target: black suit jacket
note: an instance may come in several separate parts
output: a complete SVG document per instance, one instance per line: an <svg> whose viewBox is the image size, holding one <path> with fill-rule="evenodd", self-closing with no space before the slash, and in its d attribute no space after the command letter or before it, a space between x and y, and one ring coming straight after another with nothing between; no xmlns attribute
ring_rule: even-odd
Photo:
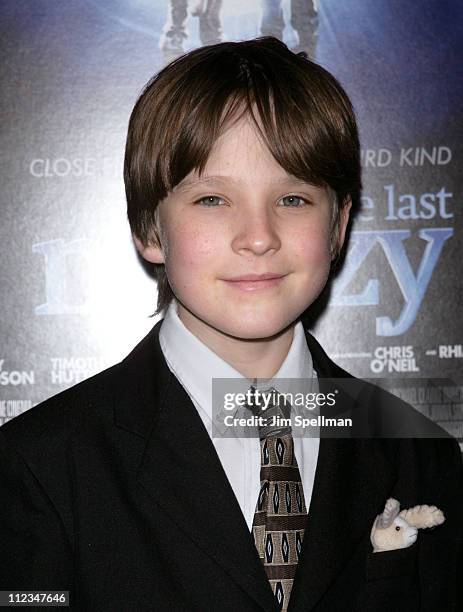
<svg viewBox="0 0 463 612"><path fill-rule="evenodd" d="M0 590L70 590L72 609L90 611L169 611L272 612L277 609L249 530L211 441L189 397L166 365L158 340L160 322L122 363L56 396L4 425L0 430ZM322 437L304 544L290 602L290 612L352 610L457 610L461 604L462 475L459 448L454 439L333 439ZM404 508L423 503L438 505L446 514L446 522L434 530L421 532L416 543L408 549L372 554L369 539L371 526L390 495L398 499ZM316 341L307 332L307 339L319 377L349 377L330 361ZM342 398L353 412L365 409L365 402ZM376 390L367 394L369 403L384 400L384 393ZM414 412L404 404L403 416Z"/></svg>

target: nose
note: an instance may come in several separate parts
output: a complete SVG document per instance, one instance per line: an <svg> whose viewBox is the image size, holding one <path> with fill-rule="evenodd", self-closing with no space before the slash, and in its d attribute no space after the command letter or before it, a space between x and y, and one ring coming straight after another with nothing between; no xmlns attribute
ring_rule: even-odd
<svg viewBox="0 0 463 612"><path fill-rule="evenodd" d="M257 255L262 255L270 251L277 251L281 246L281 242L277 226L277 221L269 210L263 208L251 210L249 208L241 212L240 216L236 221L235 230L232 245L233 249L237 252L244 253L248 252Z"/></svg>

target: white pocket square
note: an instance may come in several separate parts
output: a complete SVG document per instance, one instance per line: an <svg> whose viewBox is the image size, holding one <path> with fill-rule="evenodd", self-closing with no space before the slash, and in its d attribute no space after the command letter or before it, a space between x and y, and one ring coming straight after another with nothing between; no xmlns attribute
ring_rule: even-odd
<svg viewBox="0 0 463 612"><path fill-rule="evenodd" d="M400 511L400 503L395 499L389 498L386 503L383 513L377 516L373 524L370 537L373 548L373 552L383 552L405 548L410 546L416 541L418 533L418 529L429 528L442 524L445 520L443 512L435 506L423 505L418 505L412 508Z"/></svg>

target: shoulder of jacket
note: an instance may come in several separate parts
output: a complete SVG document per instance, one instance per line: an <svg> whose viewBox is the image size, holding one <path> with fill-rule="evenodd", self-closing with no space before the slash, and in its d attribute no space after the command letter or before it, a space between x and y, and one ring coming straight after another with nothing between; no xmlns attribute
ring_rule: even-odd
<svg viewBox="0 0 463 612"><path fill-rule="evenodd" d="M66 438L72 435L73 430L89 419L99 420L111 411L116 384L120 374L120 364L117 364L47 399L6 423L0 427L0 433L7 442L18 449L32 449L37 446L42 448L48 444L56 444L57 440Z"/></svg>

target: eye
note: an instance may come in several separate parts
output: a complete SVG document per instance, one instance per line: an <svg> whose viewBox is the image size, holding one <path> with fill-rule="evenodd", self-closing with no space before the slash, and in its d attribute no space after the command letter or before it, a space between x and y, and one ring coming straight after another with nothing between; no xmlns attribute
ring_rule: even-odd
<svg viewBox="0 0 463 612"><path fill-rule="evenodd" d="M218 196L210 195L211 196L207 196L200 198L201 199L195 201L195 204L201 204L207 207L214 207L218 206L222 201L223 203L223 199Z"/></svg>
<svg viewBox="0 0 463 612"><path fill-rule="evenodd" d="M396 526L395 529L396 531L400 531L401 527L400 529L400 526Z"/></svg>
<svg viewBox="0 0 463 612"><path fill-rule="evenodd" d="M282 202L284 206L289 207L295 207L295 208L310 204L309 203L306 199L296 195L289 195L284 197L279 200Z"/></svg>

